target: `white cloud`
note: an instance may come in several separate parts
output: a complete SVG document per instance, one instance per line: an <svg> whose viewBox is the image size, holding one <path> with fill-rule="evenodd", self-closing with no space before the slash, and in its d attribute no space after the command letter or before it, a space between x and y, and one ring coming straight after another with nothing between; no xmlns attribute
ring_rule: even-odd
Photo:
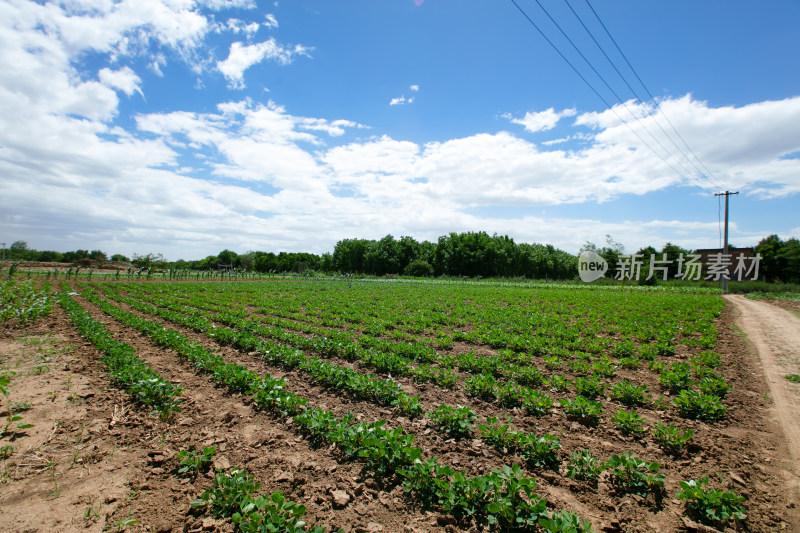
<svg viewBox="0 0 800 533"><path fill-rule="evenodd" d="M568 109L558 112L555 111L553 107L541 112L527 112L523 118L515 118L508 113L503 117L509 119L512 123L522 125L527 131L534 132L547 131L553 129L562 118L574 116L578 113L575 109Z"/></svg>
<svg viewBox="0 0 800 533"><path fill-rule="evenodd" d="M308 55L308 49L300 45L292 47L286 47L278 43L273 37L269 40L251 45L244 45L240 42L235 42L231 44L228 58L222 61L217 62L217 67L229 83L230 87L240 89L244 87L244 71L252 66L265 60L273 60L281 64L288 64L298 55Z"/></svg>
<svg viewBox="0 0 800 533"><path fill-rule="evenodd" d="M260 24L256 22L249 22L236 18L229 18L224 25L218 25L217 31L220 32L224 30L237 34L244 33L250 38L257 33L260 27Z"/></svg>
<svg viewBox="0 0 800 533"><path fill-rule="evenodd" d="M213 10L219 11L233 8L248 9L253 9L257 7L255 0L202 0L202 4Z"/></svg>
<svg viewBox="0 0 800 533"><path fill-rule="evenodd" d="M104 68L99 71L98 76L101 82L105 85L112 88L120 90L130 97L135 91L142 95L139 85L142 80L138 77L133 70L126 66L118 70L112 70L108 68Z"/></svg>
<svg viewBox="0 0 800 533"><path fill-rule="evenodd" d="M227 59L215 63L205 41L216 29L200 8L254 7L249 1L193 2L189 0L37 3L17 0L0 4L0 229L39 248L107 247L112 252L163 251L171 257L197 258L222 248L327 251L343 236L380 237L388 233L432 239L450 231L483 230L513 235L518 241L549 242L574 251L588 238L600 243L606 233L622 237L630 249L683 235L681 244L688 247L712 245L693 235L715 235L713 221L702 220L634 220L611 224L600 220L515 216L504 218L475 214L483 209L609 201L624 195L642 194L688 183L658 157L612 112L579 114L574 110L549 110L509 119L531 131L547 132L564 117L577 116L572 130L537 145L509 131L474 132L428 144L378 134L364 140L348 134L367 127L345 117L298 116L275 102L228 101L205 113L176 102L172 109L120 119L120 96L148 90L136 65L147 64L154 73L169 76L168 59L197 66L199 85L214 83L201 75L216 64L231 86L244 86L246 69L262 61L288 62L307 50L274 42L231 44ZM718 179L752 197L769 198L800 193L800 159L784 157L800 150L800 97L736 107L714 107L688 96L660 102L671 121ZM657 132L651 108L629 104L642 121L630 126L646 139L644 128ZM411 84L391 105L413 102L419 86ZM752 237L735 228L732 237L738 243ZM252 21L232 25L246 32ZM91 53L92 71L82 62Z"/></svg>
<svg viewBox="0 0 800 533"><path fill-rule="evenodd" d="M264 24L265 27L271 29L278 28L279 26L278 22L276 18L273 14L266 14L265 17L266 22Z"/></svg>
<svg viewBox="0 0 800 533"><path fill-rule="evenodd" d="M391 99L389 104L390 106L401 105L408 103L409 104L414 102L414 97L412 97L406 98L405 96L401 96L396 98Z"/></svg>

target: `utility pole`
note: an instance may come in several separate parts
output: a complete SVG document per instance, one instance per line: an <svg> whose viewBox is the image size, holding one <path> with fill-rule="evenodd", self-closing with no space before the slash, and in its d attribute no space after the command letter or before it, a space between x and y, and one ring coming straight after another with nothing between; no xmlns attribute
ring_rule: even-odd
<svg viewBox="0 0 800 533"><path fill-rule="evenodd" d="M723 193L715 193L715 196L725 196L725 214L724 237L723 257L728 256L728 232L729 210L729 197L732 195L738 195L739 191L735 192L726 191ZM728 276L730 273L729 269L722 278L722 289L725 294L728 290Z"/></svg>

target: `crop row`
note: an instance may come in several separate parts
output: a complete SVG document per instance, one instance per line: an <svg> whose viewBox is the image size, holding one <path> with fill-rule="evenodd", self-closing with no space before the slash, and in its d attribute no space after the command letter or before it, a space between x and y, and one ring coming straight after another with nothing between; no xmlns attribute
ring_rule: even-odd
<svg viewBox="0 0 800 533"><path fill-rule="evenodd" d="M398 407L401 411L415 416L423 411L418 396L412 396L405 391L392 378L381 379L371 374L362 374L352 369L331 363L315 357L308 357L299 350L280 344L268 342L250 332L217 327L208 320L199 316L188 316L166 309L125 298L125 302L140 311L192 329L208 336L223 344L227 344L242 350L258 352L267 362L289 369L296 369L307 374L315 380L335 389L349 392L356 398L377 402L382 405ZM107 313L121 320L134 320L129 317L140 318L94 296L87 295L88 299L99 306Z"/></svg>
<svg viewBox="0 0 800 533"><path fill-rule="evenodd" d="M555 391L568 392L571 384L579 394L574 400L563 398L561 403L568 415L591 425L597 425L601 411L601 403L591 400L604 392L606 385L597 377L613 377L617 367L606 357L598 359L591 364L585 358L582 367L574 361L573 371L587 373L592 372L591 376L577 377L573 382L556 373L547 378L525 357L508 350L501 350L496 357L480 357L471 352L440 357L439 364L446 368L432 368L427 365L411 366L408 358L387 352L366 350L359 345L365 337L372 342L373 337L363 336L357 341L348 333L328 331L332 338L317 336L305 337L277 328L263 326L254 321L240 318L239 313L218 313L210 318L234 328L277 339L287 344L351 360L358 359L380 370L408 376L410 368L415 378L420 375L434 376L433 380L453 386L457 377L449 370L457 366L462 370L477 374L466 380L467 393L485 400L497 400L507 408L522 407L535 416L542 416L554 406L552 398L545 393L531 389L528 385L543 386ZM684 417L711 420L723 417L727 408L719 401L729 387L715 369L722 364L717 353L704 352L687 363L679 362L666 365L653 360L651 367L661 372L660 380L663 387L679 395L673 403ZM611 397L629 407L649 404L653 399L647 395L647 388L623 380L610 388ZM613 421L626 433L634 432L638 414L621 411ZM185 312L192 312L192 308L171 303L167 300L159 298L156 303ZM691 383L690 371L692 367L699 380L700 392L688 390ZM405 345L381 341L386 348ZM498 382L494 376L510 377L505 383ZM139 301L126 299L128 303L142 305ZM203 329L208 330L210 325L206 322ZM553 364L552 357L547 360L547 364Z"/></svg>
<svg viewBox="0 0 800 533"><path fill-rule="evenodd" d="M422 449L413 446L413 435L404 434L402 429L385 429L385 421L355 423L351 414L339 420L331 412L318 408L305 408L307 401L285 390L283 381L266 376L262 378L238 365L225 363L220 356L203 348L179 333L126 312L88 293L87 298L118 320L149 335L159 344L174 350L231 391L249 394L257 407L284 415L294 415L295 425L308 435L312 442L335 444L344 456L362 461L367 469L380 476L390 477L399 476L408 492L428 506L461 518L472 517L500 530L508 530L511 526L520 531L533 531L542 528L546 531L571 531L563 528L564 524L572 523L579 524L572 531L588 531L588 525L569 512L549 513L546 509L546 501L532 493L536 481L524 476L518 467L507 467L486 475L472 477L443 466L436 471L437 501L430 499L426 488L419 482L420 465L439 464L435 458L422 461ZM277 395L289 400L262 400Z"/></svg>
<svg viewBox="0 0 800 533"><path fill-rule="evenodd" d="M59 302L81 334L89 340L102 354L102 360L111 378L140 402L151 407L158 412L163 419L167 419L180 410L182 389L161 378L146 362L138 357L133 347L125 343L113 339L103 324L95 320L76 302L67 294L62 292L58 294Z"/></svg>

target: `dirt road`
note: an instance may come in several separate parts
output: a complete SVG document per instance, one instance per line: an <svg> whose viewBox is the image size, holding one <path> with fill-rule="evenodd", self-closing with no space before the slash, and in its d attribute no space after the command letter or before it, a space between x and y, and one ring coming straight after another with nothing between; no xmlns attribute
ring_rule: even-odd
<svg viewBox="0 0 800 533"><path fill-rule="evenodd" d="M759 356L774 405L775 417L783 429L791 459L786 466L787 470L794 473L787 480L800 498L800 486L797 481L800 476L800 385L786 380L786 374L800 374L800 319L789 311L765 302L750 300L740 295L726 295L725 298L741 312L736 322L748 336Z"/></svg>

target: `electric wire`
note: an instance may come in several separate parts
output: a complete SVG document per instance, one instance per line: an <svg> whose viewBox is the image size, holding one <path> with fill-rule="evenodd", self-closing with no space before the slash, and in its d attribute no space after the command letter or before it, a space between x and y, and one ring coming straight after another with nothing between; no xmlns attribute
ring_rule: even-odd
<svg viewBox="0 0 800 533"><path fill-rule="evenodd" d="M619 53L625 60L631 70L644 88L658 112L648 114L664 136L696 171L714 185L722 187L720 183L714 183L707 176L713 177L710 172L679 134L666 115L644 85L640 78L602 22L596 12L591 9L608 36L616 46ZM581 17L573 7L569 0L564 0L564 2L619 77L640 104L646 108L645 100L631 85L628 80L622 73ZM686 147L694 156L695 160L691 159L667 131L658 119L662 115L674 132L683 142ZM660 142L659 144L664 150L669 152ZM698 166L698 162L703 168Z"/></svg>
<svg viewBox="0 0 800 533"><path fill-rule="evenodd" d="M617 111L596 89L561 51L543 31L518 4L515 0L510 0L513 5L518 9L523 16L537 31L592 91L617 117L636 137L677 174L682 176L687 174L685 170L682 171L675 168L675 166L651 146L630 124L630 123L622 118Z"/></svg>
<svg viewBox="0 0 800 533"><path fill-rule="evenodd" d="M637 115L611 86L605 78L594 66L563 29L559 23L555 20L539 0L534 0L535 2L561 34L611 93L612 93L617 100L628 112L641 127L665 153L667 158L671 156L670 152L650 130L646 126ZM679 160L676 163L681 169L684 175L692 174L683 165L679 158L675 158ZM651 150L655 152L649 144L645 143Z"/></svg>
<svg viewBox="0 0 800 533"><path fill-rule="evenodd" d="M628 105L610 85L547 10L538 0L534 0L539 7L567 41L605 86L617 99L633 117L641 127L667 155L666 158L649 143L631 126L629 122L621 117L614 106L609 103L539 26L515 0L510 0L515 7L592 91L643 144L677 174L693 182L701 188L705 188L694 175L693 171L688 171L683 161L687 162L703 178L715 187L720 186L719 182L715 184L709 177L710 171L703 165L706 171L701 170L697 165L677 144L656 119L653 120L684 158L677 157L668 149L664 145L631 109ZM567 5L637 100L646 108L644 102L616 66L588 28L569 3ZM650 97L656 108L664 117L682 141L688 147L686 143L663 112L661 108L644 85L635 70L634 74ZM589 3L590 8L632 71L632 67L607 29ZM678 161L672 163L668 158L675 157ZM696 154L692 151L696 159L702 164Z"/></svg>
<svg viewBox="0 0 800 533"><path fill-rule="evenodd" d="M669 125L672 130L695 159L700 166L705 170L705 177L710 181L715 181L717 186L727 189L714 175L706 166L678 131L660 105L641 78L605 25L592 5L589 0L585 0L587 5L604 31L615 47L648 96L650 100Z"/></svg>
<svg viewBox="0 0 800 533"><path fill-rule="evenodd" d="M687 177L691 176L692 172L687 170L682 161L679 157L673 155L650 130L611 86L602 74L601 75L592 63L579 48L539 0L534 0L550 21L600 80L605 86L631 115L634 119L641 127L666 154L668 158L672 156L679 161L675 162L681 169L683 175ZM702 175L702 171L695 165L695 170ZM651 150L655 152L649 144L645 142ZM634 97L639 98L634 91Z"/></svg>

